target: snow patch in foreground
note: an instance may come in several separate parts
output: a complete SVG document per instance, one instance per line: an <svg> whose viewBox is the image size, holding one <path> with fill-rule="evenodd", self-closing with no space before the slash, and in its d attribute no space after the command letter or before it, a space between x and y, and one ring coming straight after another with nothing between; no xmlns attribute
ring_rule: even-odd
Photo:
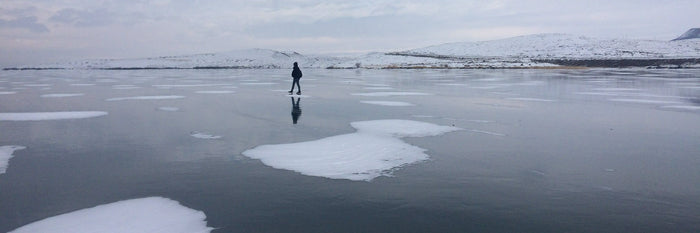
<svg viewBox="0 0 700 233"><path fill-rule="evenodd" d="M23 146L10 145L8 146L0 146L0 174L1 174L5 173L7 168L9 165L9 161L13 156L13 152L17 150L27 149Z"/></svg>
<svg viewBox="0 0 700 233"><path fill-rule="evenodd" d="M375 105L388 106L400 107L407 106L415 106L414 104L406 102L394 101L361 101L361 103L371 104Z"/></svg>
<svg viewBox="0 0 700 233"><path fill-rule="evenodd" d="M213 228L207 227L206 216L202 211L191 209L181 205L176 201L161 197L149 197L137 199L126 200L84 209L40 220L11 231L11 233L38 232L67 232L76 233L99 232L103 233L116 232L166 232L173 233L210 232Z"/></svg>
<svg viewBox="0 0 700 233"><path fill-rule="evenodd" d="M85 94L81 93L58 93L54 94L48 94L40 95L40 97L45 98L58 98L69 97L82 96Z"/></svg>
<svg viewBox="0 0 700 233"><path fill-rule="evenodd" d="M78 119L96 117L103 116L108 114L107 112L99 111L71 111L69 112L37 112L15 113L0 113L0 121L29 121L52 120Z"/></svg>
<svg viewBox="0 0 700 233"><path fill-rule="evenodd" d="M18 92L8 91L2 91L4 92L0 92L0 95L6 95L15 94Z"/></svg>
<svg viewBox="0 0 700 233"><path fill-rule="evenodd" d="M144 96L126 97L122 97L106 99L106 101L114 101L133 100L160 100L177 99L186 98L183 96L172 95L168 96Z"/></svg>
<svg viewBox="0 0 700 233"><path fill-rule="evenodd" d="M162 107L158 107L158 110L162 111L166 111L171 112L179 111L179 108L177 107L169 107L166 106Z"/></svg>
<svg viewBox="0 0 700 233"><path fill-rule="evenodd" d="M350 123L358 132L329 137L313 141L286 144L270 145L264 145L242 152L245 156L259 160L266 165L275 168L295 171L305 175L324 177L334 179L346 179L356 181L370 181L379 176L390 176L392 170L410 164L429 159L424 149L406 143L399 139L403 137L417 137L434 136L461 129L456 127L442 126L423 122L407 120L376 120Z"/></svg>

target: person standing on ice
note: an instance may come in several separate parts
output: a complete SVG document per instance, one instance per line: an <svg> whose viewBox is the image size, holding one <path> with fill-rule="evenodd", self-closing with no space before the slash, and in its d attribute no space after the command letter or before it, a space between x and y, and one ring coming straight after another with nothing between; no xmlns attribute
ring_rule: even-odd
<svg viewBox="0 0 700 233"><path fill-rule="evenodd" d="M290 96L293 93L294 89L294 85L296 84L298 88L298 90L296 94L299 95L301 94L301 89L299 83L300 78L302 77L302 73L298 66L298 64L299 63L295 62L293 64L293 70L291 76L293 77L293 81L291 89L289 92Z"/></svg>

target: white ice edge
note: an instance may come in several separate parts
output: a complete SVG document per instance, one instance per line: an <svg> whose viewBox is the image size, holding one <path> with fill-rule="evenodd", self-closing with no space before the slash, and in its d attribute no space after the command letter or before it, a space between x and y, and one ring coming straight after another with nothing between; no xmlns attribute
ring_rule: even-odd
<svg viewBox="0 0 700 233"><path fill-rule="evenodd" d="M96 232L105 233L114 233L128 232L132 233L147 232L187 233L198 232L210 232L214 228L207 227L206 216L203 212L188 208L173 200L161 197L149 197L137 199L125 200L75 211L51 217L31 223L9 232L12 233L32 233L53 232L88 233Z"/></svg>
<svg viewBox="0 0 700 233"><path fill-rule="evenodd" d="M361 101L361 103L376 105L385 106L401 107L408 106L415 106L414 104L406 102L394 101Z"/></svg>
<svg viewBox="0 0 700 233"><path fill-rule="evenodd" d="M376 120L350 123L358 132L329 137L317 140L304 142L273 145L263 145L243 152L244 156L259 160L266 165L274 168L295 171L305 175L324 177L334 179L346 179L356 181L370 181L375 178L383 175L387 176L397 168L424 160L429 158L424 149L408 144L399 139L403 137L415 137L434 136L461 129L456 127L442 126L423 122L407 120Z"/></svg>
<svg viewBox="0 0 700 233"><path fill-rule="evenodd" d="M185 96L170 95L168 96L139 96L129 97L125 97L111 98L105 100L107 101L114 101L133 100L161 100L178 99L185 98Z"/></svg>
<svg viewBox="0 0 700 233"><path fill-rule="evenodd" d="M201 139L219 139L223 137L221 136L213 135L205 133L195 131L190 134L190 136Z"/></svg>
<svg viewBox="0 0 700 233"><path fill-rule="evenodd" d="M22 146L13 145L9 145L7 146L0 146L0 174L4 174L9 165L9 161L13 156L14 151L19 150L26 149L26 147Z"/></svg>
<svg viewBox="0 0 700 233"><path fill-rule="evenodd" d="M48 94L40 95L40 97L45 98L58 98L69 97L82 96L85 94L81 93L57 93L53 94Z"/></svg>
<svg viewBox="0 0 700 233"><path fill-rule="evenodd" d="M67 111L65 112L34 112L12 113L0 113L0 121L29 121L52 120L78 119L96 117L103 116L108 114L107 112L99 111Z"/></svg>

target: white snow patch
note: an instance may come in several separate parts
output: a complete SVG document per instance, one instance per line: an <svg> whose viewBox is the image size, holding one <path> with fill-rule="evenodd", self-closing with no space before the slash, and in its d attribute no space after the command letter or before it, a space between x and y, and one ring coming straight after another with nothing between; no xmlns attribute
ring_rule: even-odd
<svg viewBox="0 0 700 233"><path fill-rule="evenodd" d="M389 176L392 170L410 164L429 159L424 149L403 142L398 138L407 137L415 137L434 136L461 129L454 127L442 126L423 122L407 120L374 120L350 123L358 132L334 136L312 141L286 144L270 145L264 145L242 152L245 156L259 160L266 165L275 168L295 171L305 175L324 177L334 179L345 179L357 181L370 181L379 176Z"/></svg>
<svg viewBox="0 0 700 233"><path fill-rule="evenodd" d="M415 106L414 104L406 102L394 101L361 101L361 103L371 104L375 105L388 106L394 106L398 107L405 106Z"/></svg>
<svg viewBox="0 0 700 233"><path fill-rule="evenodd" d="M291 94L286 95L289 97L302 98L309 98L312 96L307 95L303 95Z"/></svg>
<svg viewBox="0 0 700 233"><path fill-rule="evenodd" d="M608 99L609 101L622 102L636 103L653 104L679 104L679 102L671 101L652 100L646 99L632 99L620 98L616 98L614 99Z"/></svg>
<svg viewBox="0 0 700 233"><path fill-rule="evenodd" d="M687 110L700 110L700 106L684 105L670 105L666 106L661 106L664 108L671 108Z"/></svg>
<svg viewBox="0 0 700 233"><path fill-rule="evenodd" d="M205 133L195 131L190 134L190 136L201 139L219 139L223 137L221 136L213 135Z"/></svg>
<svg viewBox="0 0 700 233"><path fill-rule="evenodd" d="M145 198L126 200L79 210L44 219L21 227L10 232L11 233L65 232L78 233L99 232L103 233L140 232L160 232L177 233L210 232L214 228L207 227L206 216L203 212L188 208L173 200L161 197L149 197Z"/></svg>
<svg viewBox="0 0 700 233"><path fill-rule="evenodd" d="M53 85L49 84L26 84L23 86L28 87L49 87Z"/></svg>
<svg viewBox="0 0 700 233"><path fill-rule="evenodd" d="M381 97L392 96L400 96L419 95L423 96L426 95L430 95L432 94L417 92L370 92L368 93L352 93L352 95L363 96Z"/></svg>
<svg viewBox="0 0 700 233"><path fill-rule="evenodd" d="M29 121L52 120L76 119L89 118L103 116L108 114L107 112L97 111L72 111L70 112L37 112L15 113L0 113L0 121Z"/></svg>
<svg viewBox="0 0 700 233"><path fill-rule="evenodd" d="M159 107L158 110L165 111L173 112L178 111L179 111L179 108L175 107Z"/></svg>
<svg viewBox="0 0 700 233"><path fill-rule="evenodd" d="M638 91L641 89L633 88L595 88L592 90L599 91Z"/></svg>
<svg viewBox="0 0 700 233"><path fill-rule="evenodd" d="M0 95L6 95L15 94L18 92L8 91L2 91L1 93L0 91Z"/></svg>
<svg viewBox="0 0 700 233"><path fill-rule="evenodd" d="M23 146L12 145L8 145L10 146L0 146L0 174L2 174L6 172L6 170L9 165L9 161L13 156L13 152L17 150L27 149Z"/></svg>
<svg viewBox="0 0 700 233"><path fill-rule="evenodd" d="M97 84L87 83L78 83L74 84L69 84L72 86L94 86Z"/></svg>
<svg viewBox="0 0 700 233"><path fill-rule="evenodd" d="M177 99L186 98L183 96L172 95L168 96L143 96L127 97L123 97L106 99L106 101L114 101L133 100L160 100Z"/></svg>
<svg viewBox="0 0 700 233"><path fill-rule="evenodd" d="M137 89L142 88L134 85L113 85L112 88L118 90L124 90Z"/></svg>
<svg viewBox="0 0 700 233"><path fill-rule="evenodd" d="M48 94L40 95L40 97L47 98L56 98L69 97L82 96L85 94L81 93L58 93L54 94Z"/></svg>

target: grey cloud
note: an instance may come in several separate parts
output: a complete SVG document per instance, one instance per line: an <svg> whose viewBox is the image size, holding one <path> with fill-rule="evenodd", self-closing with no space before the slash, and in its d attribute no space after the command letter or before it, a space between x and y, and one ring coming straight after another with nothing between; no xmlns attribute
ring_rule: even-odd
<svg viewBox="0 0 700 233"><path fill-rule="evenodd" d="M9 20L0 19L0 28L17 28L26 29L35 32L43 33L44 32L49 32L49 29L45 25L38 23L37 17L33 16L24 16Z"/></svg>
<svg viewBox="0 0 700 233"><path fill-rule="evenodd" d="M51 17L50 18L51 21L61 23L72 25L80 27L93 27L109 25L116 23L117 21L115 14L105 9L89 10L81 10L72 8L69 8L61 10Z"/></svg>

